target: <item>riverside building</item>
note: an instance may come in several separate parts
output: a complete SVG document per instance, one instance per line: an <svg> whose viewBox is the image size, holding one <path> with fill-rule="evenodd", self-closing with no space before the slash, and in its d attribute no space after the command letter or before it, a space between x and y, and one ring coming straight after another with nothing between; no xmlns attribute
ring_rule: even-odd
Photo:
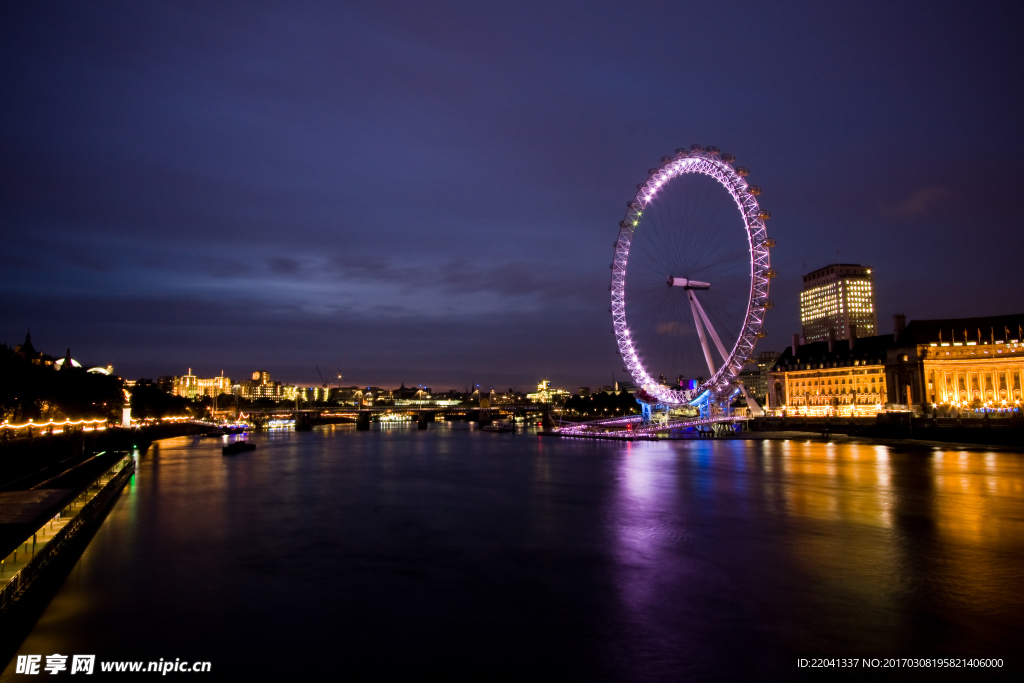
<svg viewBox="0 0 1024 683"><path fill-rule="evenodd" d="M172 381L171 390L172 395L193 399L200 398L206 396L215 397L221 394L232 394L232 388L231 380L223 375L212 378L200 378L192 374L190 367L186 376L174 377Z"/></svg>
<svg viewBox="0 0 1024 683"><path fill-rule="evenodd" d="M251 400L264 398L275 400L280 400L284 398L284 393L282 384L272 379L269 372L260 370L252 373L251 380L244 382L237 386L237 393L243 398Z"/></svg>
<svg viewBox="0 0 1024 683"><path fill-rule="evenodd" d="M885 368L888 351L894 344L894 335L888 335L823 341L801 344L798 335L794 335L793 344L782 353L769 373L769 409L775 415L814 416L871 416L880 412L887 401L887 386Z"/></svg>
<svg viewBox="0 0 1024 683"><path fill-rule="evenodd" d="M851 328L859 339L876 335L877 322L875 310L872 272L870 268L861 265L839 263L826 266L803 276L803 288L800 295L801 318L803 337L807 343L829 340L831 334L833 339L848 339Z"/></svg>
<svg viewBox="0 0 1024 683"><path fill-rule="evenodd" d="M898 342L890 352L887 369L891 386L890 400L894 403L920 406L927 411L945 412L952 409L991 412L1020 410L1024 383L1024 314L971 318L913 321L898 331Z"/></svg>
<svg viewBox="0 0 1024 683"><path fill-rule="evenodd" d="M894 333L860 339L854 334L848 339L803 344L795 334L792 346L785 350L770 372L769 407L773 415L826 416L864 416L887 410L948 415L965 413L1020 413L1024 396L1024 314L1002 316L914 321L906 325L904 315L894 315Z"/></svg>

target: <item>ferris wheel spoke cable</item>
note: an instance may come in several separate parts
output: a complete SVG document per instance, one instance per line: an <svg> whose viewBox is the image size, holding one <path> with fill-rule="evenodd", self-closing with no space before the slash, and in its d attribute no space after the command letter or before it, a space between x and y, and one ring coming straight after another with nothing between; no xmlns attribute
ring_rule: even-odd
<svg viewBox="0 0 1024 683"><path fill-rule="evenodd" d="M696 237L693 249L693 260L699 260L713 239L713 232L710 217L706 218L708 199L710 195L710 188L703 194L703 200L699 203L699 207L694 219L693 225L696 229Z"/></svg>
<svg viewBox="0 0 1024 683"><path fill-rule="evenodd" d="M649 325L635 326L647 328L653 327L657 335L656 339L663 341L666 336L678 337L680 329L690 328L692 313L684 298L677 296L662 284L655 288L649 288L642 294L631 298L634 310L640 313L639 318L651 321ZM720 296L708 297L709 292L704 292L705 298L712 298L715 305L702 305L705 315L711 319L711 325L717 330L721 330L723 334L731 334L735 326L734 319L738 308L734 305L717 305L725 298ZM675 326L671 328L665 327L669 323Z"/></svg>
<svg viewBox="0 0 1024 683"><path fill-rule="evenodd" d="M688 304L684 297L669 295L682 293L670 291L662 282L656 291L660 294L643 301L644 306L634 306L643 313L640 317L649 322L636 330L649 333L644 336L651 341L644 344L640 350L646 361L650 363L654 372L666 375L670 378L673 376L703 373L693 362L693 350L699 345Z"/></svg>
<svg viewBox="0 0 1024 683"><path fill-rule="evenodd" d="M650 364L652 371L660 375L666 375L669 379L674 375L687 374L693 366L687 355L692 355L694 331L690 322L683 315L680 305L681 301L677 299L671 303L671 307L663 318L652 323L654 334L648 335L649 342L644 345L643 354Z"/></svg>
<svg viewBox="0 0 1024 683"><path fill-rule="evenodd" d="M674 264L673 271L693 272L695 265L726 248L716 237L719 231L716 227L722 207L718 206L709 209L707 199L710 189L702 194L698 207L689 206L685 212L677 212L677 202L669 201L665 203L665 210L660 203L654 209L647 212L648 218L647 229L638 231L645 236L645 251L655 242L661 243L656 247L659 256L669 254L669 260ZM682 229L670 229L673 224L678 225ZM688 241L691 248L685 247ZM698 216L692 216L695 210Z"/></svg>

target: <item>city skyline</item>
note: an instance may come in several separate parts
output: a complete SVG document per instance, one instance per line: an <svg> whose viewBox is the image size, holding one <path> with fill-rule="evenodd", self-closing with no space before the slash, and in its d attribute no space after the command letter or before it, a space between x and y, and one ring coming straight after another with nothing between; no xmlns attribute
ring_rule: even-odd
<svg viewBox="0 0 1024 683"><path fill-rule="evenodd" d="M495 386L531 386L543 377L567 388L626 379L611 336L606 287L609 250L626 201L656 159L690 143L718 145L748 167L772 215L773 308L756 351L782 350L799 327L800 276L822 262L872 264L880 334L895 312L911 320L1010 314L1019 308L1006 282L1024 238L1002 227L1015 220L1012 162L1022 146L1014 124L1022 96L1012 88L1011 28L982 9L929 4L926 22L918 8L874 3L818 15L811 5L740 12L697 6L655 10L635 19L637 40L621 41L624 15L616 5L596 5L586 13L544 6L505 17L500 10L379 8L338 11L312 5L254 10L245 22L225 8L79 7L55 15L33 7L6 8L4 26L15 27L2 45L7 106L2 117L3 322L0 339L13 346L31 327L40 347L107 365L129 378L177 374L187 367L241 376L259 367L297 383L317 384L316 368L345 366L346 384L396 385L412 380L440 387L482 382ZM703 26L679 54L677 26ZM949 270L984 262L955 287Z"/></svg>

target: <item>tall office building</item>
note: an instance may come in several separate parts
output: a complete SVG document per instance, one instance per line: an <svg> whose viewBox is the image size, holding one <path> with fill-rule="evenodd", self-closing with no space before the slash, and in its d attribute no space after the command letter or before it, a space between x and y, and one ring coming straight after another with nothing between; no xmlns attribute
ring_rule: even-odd
<svg viewBox="0 0 1024 683"><path fill-rule="evenodd" d="M831 330L835 339L848 339L852 325L857 338L875 336L877 327L872 272L870 268L855 264L831 264L803 276L803 289L801 293L801 308L802 330L806 343L829 340Z"/></svg>

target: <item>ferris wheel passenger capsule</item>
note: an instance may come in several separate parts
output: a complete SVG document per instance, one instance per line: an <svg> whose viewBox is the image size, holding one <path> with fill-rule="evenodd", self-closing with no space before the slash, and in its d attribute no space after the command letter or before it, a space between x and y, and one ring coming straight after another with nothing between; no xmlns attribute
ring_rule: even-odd
<svg viewBox="0 0 1024 683"><path fill-rule="evenodd" d="M697 144L693 144L690 146L690 150L700 152L698 151L703 151L703 147L701 145Z"/></svg>
<svg viewBox="0 0 1024 683"><path fill-rule="evenodd" d="M738 175L741 176L745 177L749 175L749 169L745 167L736 167L735 170Z"/></svg>
<svg viewBox="0 0 1024 683"><path fill-rule="evenodd" d="M730 153L723 153L719 156L721 160L732 164L736 160L734 155Z"/></svg>
<svg viewBox="0 0 1024 683"><path fill-rule="evenodd" d="M718 147L714 146L709 146L705 148L705 151L711 154L716 155L720 153L720 151Z"/></svg>
<svg viewBox="0 0 1024 683"><path fill-rule="evenodd" d="M761 188L758 186L749 185L747 191L752 195L757 196L761 194L762 192Z"/></svg>
<svg viewBox="0 0 1024 683"><path fill-rule="evenodd" d="M771 217L771 213L763 210L758 213L760 219L765 220L769 220Z"/></svg>

